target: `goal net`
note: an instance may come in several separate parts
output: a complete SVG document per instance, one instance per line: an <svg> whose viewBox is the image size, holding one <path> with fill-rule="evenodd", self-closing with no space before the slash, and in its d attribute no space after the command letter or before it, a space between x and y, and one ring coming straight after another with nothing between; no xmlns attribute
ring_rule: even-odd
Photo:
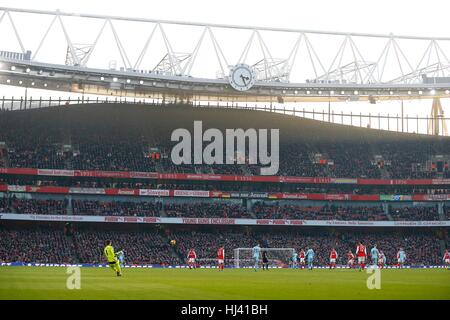
<svg viewBox="0 0 450 320"><path fill-rule="evenodd" d="M295 249L293 248L261 248L259 260L259 266L263 265L262 264L263 252L265 252L268 260L268 267L288 267L290 266ZM235 268L241 268L252 267L254 266L254 262L252 254L252 248L235 248L234 251L234 264Z"/></svg>

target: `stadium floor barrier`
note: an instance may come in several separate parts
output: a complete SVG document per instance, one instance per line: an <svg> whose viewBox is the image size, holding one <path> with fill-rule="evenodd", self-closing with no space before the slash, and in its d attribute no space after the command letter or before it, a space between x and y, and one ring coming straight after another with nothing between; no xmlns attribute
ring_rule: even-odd
<svg viewBox="0 0 450 320"><path fill-rule="evenodd" d="M109 268L109 266L105 264L68 264L46 263L33 263L11 262L1 262L0 266L17 267L77 267L104 268ZM155 268L178 269L184 269L189 267L185 265L165 266L154 264L152 265L125 265L124 268ZM449 267L442 265L429 265L425 266L404 266L403 269L432 269L439 268L444 269ZM218 266L199 266L198 269L216 269ZM314 266L314 269L329 269L329 266ZM394 266L387 266L382 269L401 269L400 267ZM294 269L287 267L269 267L269 269ZM336 269L349 269L348 267L344 266L337 266ZM253 269L253 267L241 267L241 269ZM233 266L225 267L231 269L236 268ZM293 268L297 269L301 270L301 268ZM365 268L371 268L370 266Z"/></svg>

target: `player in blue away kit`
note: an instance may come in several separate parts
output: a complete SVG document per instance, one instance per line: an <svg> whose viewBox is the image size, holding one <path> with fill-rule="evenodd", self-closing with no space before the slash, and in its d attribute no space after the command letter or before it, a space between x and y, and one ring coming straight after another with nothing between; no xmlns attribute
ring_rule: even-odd
<svg viewBox="0 0 450 320"><path fill-rule="evenodd" d="M259 244L259 243L254 247L252 249L252 256L254 263L254 270L256 271L259 265L260 256L261 248Z"/></svg>
<svg viewBox="0 0 450 320"><path fill-rule="evenodd" d="M404 264L406 260L406 254L404 250L402 249L404 248L400 248L400 249L397 254L398 267L403 268Z"/></svg>
<svg viewBox="0 0 450 320"><path fill-rule="evenodd" d="M308 269L312 270L313 268L313 262L315 253L314 252L312 248L311 248L307 250L306 255L308 267Z"/></svg>
<svg viewBox="0 0 450 320"><path fill-rule="evenodd" d="M296 251L294 249L292 257L292 268L297 268L298 266L298 255Z"/></svg>
<svg viewBox="0 0 450 320"><path fill-rule="evenodd" d="M125 260L125 252L126 251L122 250L116 253L116 257L117 257L122 268L123 266L124 268Z"/></svg>
<svg viewBox="0 0 450 320"><path fill-rule="evenodd" d="M378 262L379 252L376 245L374 245L374 246L371 250L372 265L375 266L377 266Z"/></svg>

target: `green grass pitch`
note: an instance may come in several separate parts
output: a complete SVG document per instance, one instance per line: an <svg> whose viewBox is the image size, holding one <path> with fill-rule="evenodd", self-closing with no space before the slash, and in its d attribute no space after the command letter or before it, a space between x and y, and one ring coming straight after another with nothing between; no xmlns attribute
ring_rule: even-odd
<svg viewBox="0 0 450 320"><path fill-rule="evenodd" d="M281 299L439 299L450 300L450 270L442 269L390 269L381 271L381 289L368 290L366 283L369 273L352 270L339 269L335 270L320 269L310 270L275 269L255 272L251 269L228 269L221 273L214 269L144 269L128 268L124 270L123 277L118 277L108 268L81 268L81 290L70 290L66 288L68 275L64 267L0 267L0 299L163 299L193 300L198 299L236 299L240 300Z"/></svg>

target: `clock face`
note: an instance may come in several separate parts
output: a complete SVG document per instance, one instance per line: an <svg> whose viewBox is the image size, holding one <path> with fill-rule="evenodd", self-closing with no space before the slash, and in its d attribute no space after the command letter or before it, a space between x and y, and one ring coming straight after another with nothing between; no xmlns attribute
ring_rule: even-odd
<svg viewBox="0 0 450 320"><path fill-rule="evenodd" d="M229 82L231 86L235 89L239 91L245 91L250 89L254 84L256 80L255 73L253 69L249 66L245 64L238 64L231 69L229 78Z"/></svg>

